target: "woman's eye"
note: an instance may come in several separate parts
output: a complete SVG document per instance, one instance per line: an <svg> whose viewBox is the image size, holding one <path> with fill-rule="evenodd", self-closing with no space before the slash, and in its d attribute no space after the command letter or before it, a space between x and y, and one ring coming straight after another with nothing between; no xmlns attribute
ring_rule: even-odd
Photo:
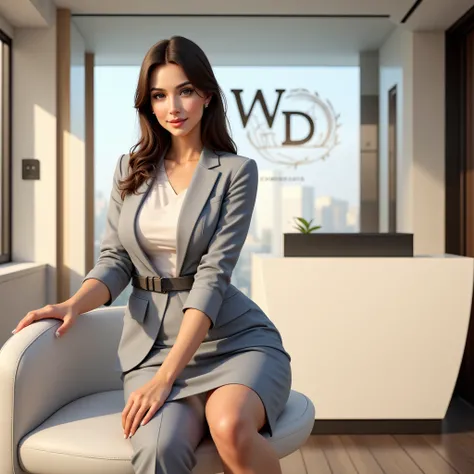
<svg viewBox="0 0 474 474"><path fill-rule="evenodd" d="M186 88L181 91L180 94L186 96L190 96L194 91L194 89L190 88ZM163 93L156 93L152 96L154 100L159 100L165 97Z"/></svg>

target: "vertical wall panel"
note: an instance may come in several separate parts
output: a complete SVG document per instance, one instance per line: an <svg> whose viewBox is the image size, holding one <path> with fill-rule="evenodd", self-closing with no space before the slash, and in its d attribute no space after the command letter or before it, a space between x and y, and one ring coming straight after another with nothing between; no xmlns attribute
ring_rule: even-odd
<svg viewBox="0 0 474 474"><path fill-rule="evenodd" d="M94 193L95 186L94 165L94 53L86 53L85 60L85 88L86 94L85 99L86 103L85 108L86 123L85 128L85 185L86 207L86 216L85 239L86 246L85 251L85 261L86 273L94 266Z"/></svg>
<svg viewBox="0 0 474 474"><path fill-rule="evenodd" d="M67 198L69 179L69 141L70 119L70 74L71 52L70 44L71 38L71 20L70 11L59 9L57 13L57 297L60 302L69 297L69 290L70 280L68 256L69 252L68 239L69 217L67 210Z"/></svg>

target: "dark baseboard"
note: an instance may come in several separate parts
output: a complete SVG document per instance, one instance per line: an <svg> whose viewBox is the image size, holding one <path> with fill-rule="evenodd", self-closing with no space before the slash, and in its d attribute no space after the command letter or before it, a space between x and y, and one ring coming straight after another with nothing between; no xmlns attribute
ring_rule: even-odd
<svg viewBox="0 0 474 474"><path fill-rule="evenodd" d="M336 435L351 434L375 434L379 435L384 434L438 434L442 432L442 420L315 420L312 432L312 434Z"/></svg>

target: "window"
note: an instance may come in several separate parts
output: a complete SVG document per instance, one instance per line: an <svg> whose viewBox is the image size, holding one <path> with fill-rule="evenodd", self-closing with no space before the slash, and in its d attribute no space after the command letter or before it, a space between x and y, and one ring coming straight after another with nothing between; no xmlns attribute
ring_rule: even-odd
<svg viewBox="0 0 474 474"><path fill-rule="evenodd" d="M11 127L11 40L4 33L0 31L0 138L0 263L4 263L11 260Z"/></svg>
<svg viewBox="0 0 474 474"><path fill-rule="evenodd" d="M232 135L238 147L239 154L251 157L257 161L260 178L256 205L248 237L232 276L232 283L249 295L251 291L251 256L255 253L270 253L282 256L283 233L294 232L294 217L303 217L322 227L323 232L359 232L360 183L360 67L257 67L227 66L213 68L226 97ZM95 171L95 258L97 259L104 230L114 167L120 154L127 153L138 137L138 125L133 104L133 99L139 68L123 66L103 66L95 68L95 107L96 112ZM130 287L115 301L116 306L126 304ZM110 122L110 109L120 120Z"/></svg>
<svg viewBox="0 0 474 474"><path fill-rule="evenodd" d="M250 230L239 260L232 275L232 283L251 297L251 256L256 253L268 253L278 256L283 256L283 234L295 232L295 217L301 217L313 221L312 225L322 225L321 232L332 233L358 232L360 208L360 73L359 66L343 67L310 66L306 67L259 67L224 66L213 69L227 99L229 119L233 137L238 147L238 154L256 159L259 170L259 182L257 199Z"/></svg>

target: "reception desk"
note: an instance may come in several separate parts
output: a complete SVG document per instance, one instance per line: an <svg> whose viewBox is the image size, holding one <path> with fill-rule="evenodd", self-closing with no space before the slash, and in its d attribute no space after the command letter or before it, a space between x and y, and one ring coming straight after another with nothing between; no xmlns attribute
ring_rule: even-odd
<svg viewBox="0 0 474 474"><path fill-rule="evenodd" d="M281 332L285 347L292 357L293 388L306 394L316 406L316 420L441 420L445 416L454 388L463 355L469 322L473 287L474 263L472 258L449 255L394 258L277 258L256 253L252 260L252 299L265 311Z"/></svg>

